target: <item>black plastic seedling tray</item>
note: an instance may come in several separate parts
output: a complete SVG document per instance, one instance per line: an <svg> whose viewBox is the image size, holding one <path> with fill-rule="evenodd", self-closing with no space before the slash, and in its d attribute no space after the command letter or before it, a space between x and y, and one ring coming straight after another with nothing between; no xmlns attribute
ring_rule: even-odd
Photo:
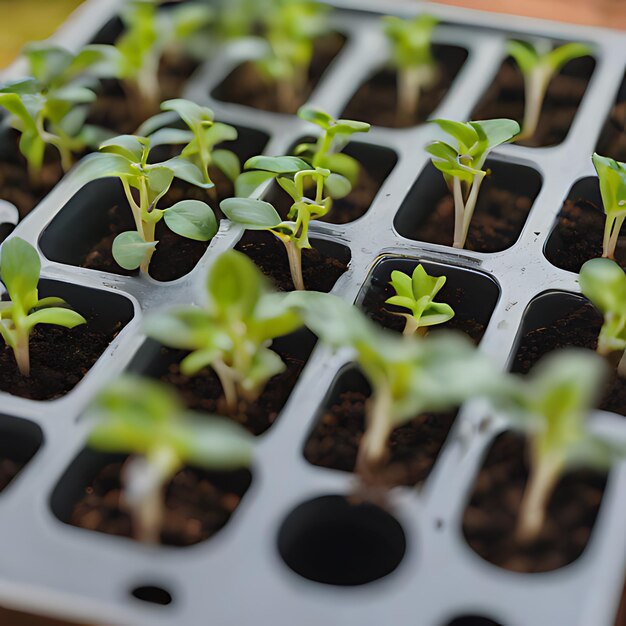
<svg viewBox="0 0 626 626"><path fill-rule="evenodd" d="M490 623L452 620L477 615L506 626L611 626L617 608L626 562L626 464L610 472L598 516L583 554L573 564L547 573L525 574L503 570L481 559L463 539L462 520L480 465L503 426L480 401L461 408L426 480L418 487L398 487L391 492L388 513L372 505L349 506L344 498L353 492L353 474L315 465L306 460L303 450L320 417L341 386L363 388L364 382L343 355L315 346L286 405L271 428L257 438L250 485L227 525L209 540L189 547L146 546L128 539L82 529L66 523L73 499L102 459L85 450L87 427L80 415L104 383L128 369L149 373L162 366L162 353L141 334L141 316L160 307L202 301L204 274L219 253L237 245L243 231L224 220L204 256L186 276L167 282L78 268L75 245L103 218L101 208L119 192L115 181L99 182L82 191L71 171L13 232L39 247L45 280L67 284L80 301L102 306L101 316L122 316L125 326L80 383L59 400L35 401L0 392L2 445L26 465L0 496L0 604L101 624L146 625L383 624L435 626ZM468 120L506 57L505 42L510 35L590 42L596 66L566 137L560 144L538 149L509 144L492 153L491 168L532 199L529 211L505 248L485 253L419 241L419 227L445 189L422 147L437 135L430 124L401 129L374 127L349 148L384 171L384 182L366 214L347 224L315 223L311 228L317 245L350 264L331 292L364 306L381 300L390 271L424 262L429 270L448 275L451 300L459 289L468 295L458 305L459 312L482 320L486 327L478 346L503 368L510 367L523 333L558 319L564 299L580 298L576 273L560 269L549 261L556 216L573 187L595 183L591 158L621 86L626 66L626 35L615 31L493 15L429 4L343 0L331 19L347 41L308 99L338 117L360 85L383 66L388 54L376 12L411 15L423 9L442 18L435 42L467 49L467 58L432 116ZM255 47L241 41L219 52L190 78L184 96L214 108L218 120L252 130L241 135L253 153L267 138L266 154L283 154L312 128L298 118L227 103L210 96L235 66L255 53ZM56 38L71 48L90 40L115 13L117 4L91 0ZM620 415L600 411L592 416L595 426L626 437L626 425ZM330 541L336 550L334 563L319 562ZM289 349L308 352L314 345L308 337ZM23 69L18 63L6 75L18 76Z"/></svg>

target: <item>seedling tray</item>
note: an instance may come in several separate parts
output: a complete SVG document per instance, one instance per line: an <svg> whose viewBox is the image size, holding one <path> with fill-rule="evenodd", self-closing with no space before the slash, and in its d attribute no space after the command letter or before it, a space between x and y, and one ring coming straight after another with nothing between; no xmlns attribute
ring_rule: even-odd
<svg viewBox="0 0 626 626"><path fill-rule="evenodd" d="M419 488L397 487L390 496L392 519L367 506L356 519L341 497L353 493L354 475L309 464L302 451L340 376L354 376L344 354L316 347L277 422L257 440L251 485L228 525L210 540L186 548L145 546L127 539L76 528L60 520L83 467L87 425L80 418L86 406L104 384L130 367L137 370L150 348L140 330L142 314L160 307L200 301L205 273L218 254L236 245L243 233L225 220L197 266L186 276L168 283L89 270L46 257L68 254L54 237L72 226L71 219L54 228L80 187L70 172L14 232L40 248L44 279L69 283L87 295L91 289L115 295L134 314L106 352L72 391L58 400L38 402L0 393L2 420L8 433L23 440L24 458L33 457L0 496L0 604L107 625L208 624L383 624L443 626L462 616L478 615L506 626L611 626L617 608L626 564L626 464L612 469L591 537L582 556L569 566L543 574L512 573L485 562L469 548L462 534L463 513L484 457L503 426L480 402L462 407L426 481ZM387 0L383 11L407 16L423 9L440 17L444 23L436 32L436 42L467 48L467 59L433 116L467 120L505 58L505 41L510 35L590 42L594 48L595 69L566 139L556 146L541 148L508 145L493 152L493 167L536 197L513 245L495 252L473 252L411 239L412 219L427 208L428 194L438 194L423 146L436 135L430 124L401 130L375 127L354 145L366 151L378 147L395 152L397 160L365 216L348 224L313 223L314 238L350 258L349 270L338 279L332 292L349 301L363 302L382 264L427 262L430 268L450 271L451 281L472 286L474 314L488 322L479 346L504 369L510 366L530 314L537 325L554 307L545 294L579 294L576 274L553 266L543 254L561 205L578 179L595 176L590 159L621 84L626 66L626 35L616 31L497 16L428 4L417 5ZM338 116L361 83L383 65L387 52L377 19L381 2L344 0L332 20L348 41L327 71L308 101ZM381 568L390 574L361 587L319 584L295 574L283 560L312 558L293 549L308 530L325 524L349 534L386 532L387 542L380 550ZM266 134L266 154L283 154L311 128L298 118L221 102L210 95L239 62L255 52L245 44L236 44L202 66L187 83L185 96L213 108L219 120ZM62 42L72 48L90 39L115 13L115 5L92 2L66 27ZM624 417L599 411L593 417L595 426L625 437ZM83 224L89 227L90 201L81 206ZM403 558L395 569L394 554Z"/></svg>

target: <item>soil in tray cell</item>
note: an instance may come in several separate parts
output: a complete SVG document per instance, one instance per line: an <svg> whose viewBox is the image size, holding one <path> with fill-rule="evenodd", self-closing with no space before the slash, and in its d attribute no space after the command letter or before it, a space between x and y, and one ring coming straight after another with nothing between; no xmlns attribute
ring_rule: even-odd
<svg viewBox="0 0 626 626"><path fill-rule="evenodd" d="M484 559L503 568L520 572L541 572L553 570L571 563L581 555L589 541L594 523L598 513L606 480L604 475L582 470L568 473L560 480L549 503L545 523L539 536L534 542L524 545L514 539L520 504L528 474L524 439L519 434L505 433L496 439L489 452L475 482L471 498L463 516L463 532L470 547Z"/></svg>
<svg viewBox="0 0 626 626"><path fill-rule="evenodd" d="M602 155L609 157L621 162L626 162L626 77L625 77L620 88L616 102L610 112L601 135L597 148L597 152Z"/></svg>
<svg viewBox="0 0 626 626"><path fill-rule="evenodd" d="M227 78L214 90L213 97L222 101L249 106L261 110L285 113L294 113L307 99L320 80L327 68L340 51L345 42L345 38L336 33L319 38L315 43L314 54L308 74L308 81L303 93L292 104L286 112L281 110L277 97L277 90L274 84L264 79L252 62L246 62L235 68Z"/></svg>
<svg viewBox="0 0 626 626"><path fill-rule="evenodd" d="M556 145L562 142L568 133L586 89L596 62L590 57L584 57L569 62L550 82L543 105L538 127L533 137L518 142L522 145L535 147ZM493 83L481 100L471 118L479 120L498 118L506 118L513 119L521 123L524 112L524 82L522 74L512 59L508 58L502 64Z"/></svg>
<svg viewBox="0 0 626 626"><path fill-rule="evenodd" d="M348 104L340 117L364 121L379 126L400 128L416 125L425 121L433 113L445 96L467 57L467 51L459 47L435 44L432 49L437 65L437 78L434 84L424 89L420 94L417 113L409 118L402 118L397 111L397 72L390 68L379 71L361 85Z"/></svg>

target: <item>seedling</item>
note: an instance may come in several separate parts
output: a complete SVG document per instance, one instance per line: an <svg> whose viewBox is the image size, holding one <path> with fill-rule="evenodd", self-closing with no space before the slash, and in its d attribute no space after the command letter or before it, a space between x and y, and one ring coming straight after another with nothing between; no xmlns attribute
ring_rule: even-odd
<svg viewBox="0 0 626 626"><path fill-rule="evenodd" d="M284 371L285 366L280 357L269 348L275 338L291 333L303 325L300 314L287 303L285 295L270 292L261 273L247 257L241 253L231 250L220 255L212 266L207 279L207 305L203 307L180 307L168 312L152 314L146 319L145 328L147 334L168 347L192 351L180 364L181 372L188 376L197 376L205 367L210 367L220 380L229 412L236 416L241 401L254 402L262 392L270 378Z"/></svg>
<svg viewBox="0 0 626 626"><path fill-rule="evenodd" d="M446 282L446 276L430 277L420 263L413 272L412 276L397 270L392 271L390 284L397 294L387 299L385 303L408 309L411 313L393 313L405 317L406 321L403 335L424 335L430 326L445 323L454 317L455 313L451 306L445 303L434 302L434 299Z"/></svg>
<svg viewBox="0 0 626 626"><path fill-rule="evenodd" d="M215 166L234 184L240 173L240 160L232 151L224 149L215 149L215 146L223 142L237 140L237 130L232 126L214 121L214 114L211 109L183 99L173 99L162 103L161 108L164 112L146 121L138 131L138 135L149 135L151 146L186 144L179 155L192 162L202 173L209 192L215 200L215 186L210 175L210 167ZM189 129L171 128L172 117L170 112L176 113Z"/></svg>
<svg viewBox="0 0 626 626"><path fill-rule="evenodd" d="M592 259L582 266L579 277L579 281L582 292L604 316L604 323L599 334L597 350L600 355L607 356L613 352L622 352L622 357L618 366L619 376L626 377L626 359L623 354L626 349L626 276L621 268L614 262L608 259Z"/></svg>
<svg viewBox="0 0 626 626"><path fill-rule="evenodd" d="M499 119L480 121L472 121L465 123L437 118L435 123L456 141L456 147L442 141L434 141L425 148L432 156L432 164L442 172L453 196L455 208L455 221L453 247L464 248L470 224L476 205L481 185L488 172L482 169L489 153L498 146L512 140L519 132L519 124L513 120Z"/></svg>
<svg viewBox="0 0 626 626"><path fill-rule="evenodd" d="M199 415L186 410L177 395L164 384L128 375L108 385L94 402L87 412L87 418L95 422L88 441L89 446L102 452L132 454L121 469L124 486L123 503L130 512L135 539L148 543L159 543L165 513L164 489L178 471L188 464L209 470L234 470L249 467L252 455L252 438L245 430L230 420L213 416Z"/></svg>
<svg viewBox="0 0 626 626"><path fill-rule="evenodd" d="M314 51L314 39L328 32L326 16L329 9L325 4L312 0L276 0L266 5L262 17L262 36L265 42L265 53L255 62L262 76L276 87L278 106L282 112L290 113L295 111L298 103L304 95Z"/></svg>
<svg viewBox="0 0 626 626"><path fill-rule="evenodd" d="M209 204L196 200L182 200L165 209L157 208L158 203L167 192L175 177L198 187L208 188L213 184L205 182L207 176L192 162L181 155L162 162L150 163L151 142L149 138L130 135L121 135L103 143L99 152L85 158L77 169L77 179L84 183L100 178L115 177L120 179L136 225L136 230L121 233L114 239L112 251L114 259L123 269L132 270L139 268L144 273L148 272L149 264L157 244L155 237L155 227L162 218L169 229L181 236L198 241L208 241L216 234L218 226L216 218Z"/></svg>
<svg viewBox="0 0 626 626"><path fill-rule="evenodd" d="M591 54L591 48L585 44L577 43L570 43L554 48L548 40L542 39L533 43L526 41L510 40L507 44L507 51L519 67L524 77L525 93L525 105L521 133L517 136L516 140L532 137L535 133L538 125L543 104L548 86L553 76L559 72L565 64L572 60Z"/></svg>
<svg viewBox="0 0 626 626"><path fill-rule="evenodd" d="M503 385L501 377L486 358L477 351L464 335L442 333L426 338L407 337L403 338L377 327L355 307L334 296L313 292L290 293L289 300L300 308L307 326L330 347L350 349L354 359L372 387L372 395L366 406L366 429L359 445L356 470L365 479L382 465L388 456L388 439L393 430L426 411L443 411L457 406L471 398L502 390Z"/></svg>
<svg viewBox="0 0 626 626"><path fill-rule="evenodd" d="M30 362L29 339L31 331L39 324L51 324L71 329L87 322L82 316L69 308L68 304L60 298L54 297L39 298L38 292L41 264L39 256L34 248L22 239L15 237L2 244L0 259L0 276L8 293L9 301L0 301L0 335L13 351L19 371L25 377L30 376Z"/></svg>
<svg viewBox="0 0 626 626"><path fill-rule="evenodd" d="M626 216L626 164L614 160L594 153L592 157L593 163L598 174L601 196L606 217L603 240L603 257L613 259L621 228Z"/></svg>
<svg viewBox="0 0 626 626"><path fill-rule="evenodd" d="M7 82L0 87L0 106L9 113L9 123L20 135L19 148L27 163L31 185L40 186L41 174L47 145L54 147L58 152L63 170L67 171L73 164L75 156L90 147L94 147L107 136L105 130L85 123L90 103L97 99L95 94L84 82L77 82L76 78L94 61L88 53L82 52L76 55L58 46L39 43L33 43L26 47L22 54L29 64L31 76Z"/></svg>
<svg viewBox="0 0 626 626"><path fill-rule="evenodd" d="M420 95L423 90L433 85L437 79L437 66L432 54L432 34L438 22L437 18L429 15L421 15L411 19L404 19L396 17L383 17L384 31L392 50L391 60L397 71L398 96L397 100L398 106L397 113L399 122L414 120L417 115Z"/></svg>
<svg viewBox="0 0 626 626"><path fill-rule="evenodd" d="M179 45L197 30L206 25L211 19L210 12L196 10L190 14L190 7L183 5L167 10L159 10L158 0L133 0L122 7L120 14L125 29L114 45L98 44L88 45L85 49L98 57L98 61L91 67L92 74L102 78L116 78L120 80L135 111L137 120L141 121L156 111L160 100L159 67L162 58L166 51Z"/></svg>
<svg viewBox="0 0 626 626"><path fill-rule="evenodd" d="M308 236L310 221L323 217L331 210L332 198L324 195L324 189L332 175L328 169L318 168L312 169L308 163L296 157L267 157L259 156L247 161L246 167L252 166L264 171L251 173L258 175L256 183L246 180L251 185L275 177L283 189L291 196L293 203L287 216L287 220L283 220L273 206L267 202L247 197L229 198L220 203L221 210L230 220L248 230L268 231L282 241L287 252L292 280L296 289L301 290L305 289L302 273L302 250L312 248ZM313 200L306 195L310 185L315 191ZM238 180L238 193L243 190Z"/></svg>
<svg viewBox="0 0 626 626"><path fill-rule="evenodd" d="M625 451L606 439L592 433L586 422L587 415L595 405L605 381L606 367L601 358L587 350L569 348L546 356L534 367L529 377L520 380L517 393L512 395L507 413L514 424L527 433L529 446L529 477L521 503L515 538L526 545L536 540L544 525L547 507L556 484L565 471L574 467L589 466L603 469L609 467L618 455L623 455Z"/></svg>

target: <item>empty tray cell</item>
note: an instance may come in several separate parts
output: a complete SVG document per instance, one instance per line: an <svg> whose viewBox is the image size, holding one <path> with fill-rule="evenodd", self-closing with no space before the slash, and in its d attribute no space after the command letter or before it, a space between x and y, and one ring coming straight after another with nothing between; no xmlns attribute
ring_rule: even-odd
<svg viewBox="0 0 626 626"><path fill-rule="evenodd" d="M604 127L597 146L597 152L603 156L609 157L621 162L626 162L626 73L613 106Z"/></svg>
<svg viewBox="0 0 626 626"><path fill-rule="evenodd" d="M0 415L0 491L4 490L16 477L35 455L43 442L43 434L40 428L34 423L24 419Z"/></svg>

